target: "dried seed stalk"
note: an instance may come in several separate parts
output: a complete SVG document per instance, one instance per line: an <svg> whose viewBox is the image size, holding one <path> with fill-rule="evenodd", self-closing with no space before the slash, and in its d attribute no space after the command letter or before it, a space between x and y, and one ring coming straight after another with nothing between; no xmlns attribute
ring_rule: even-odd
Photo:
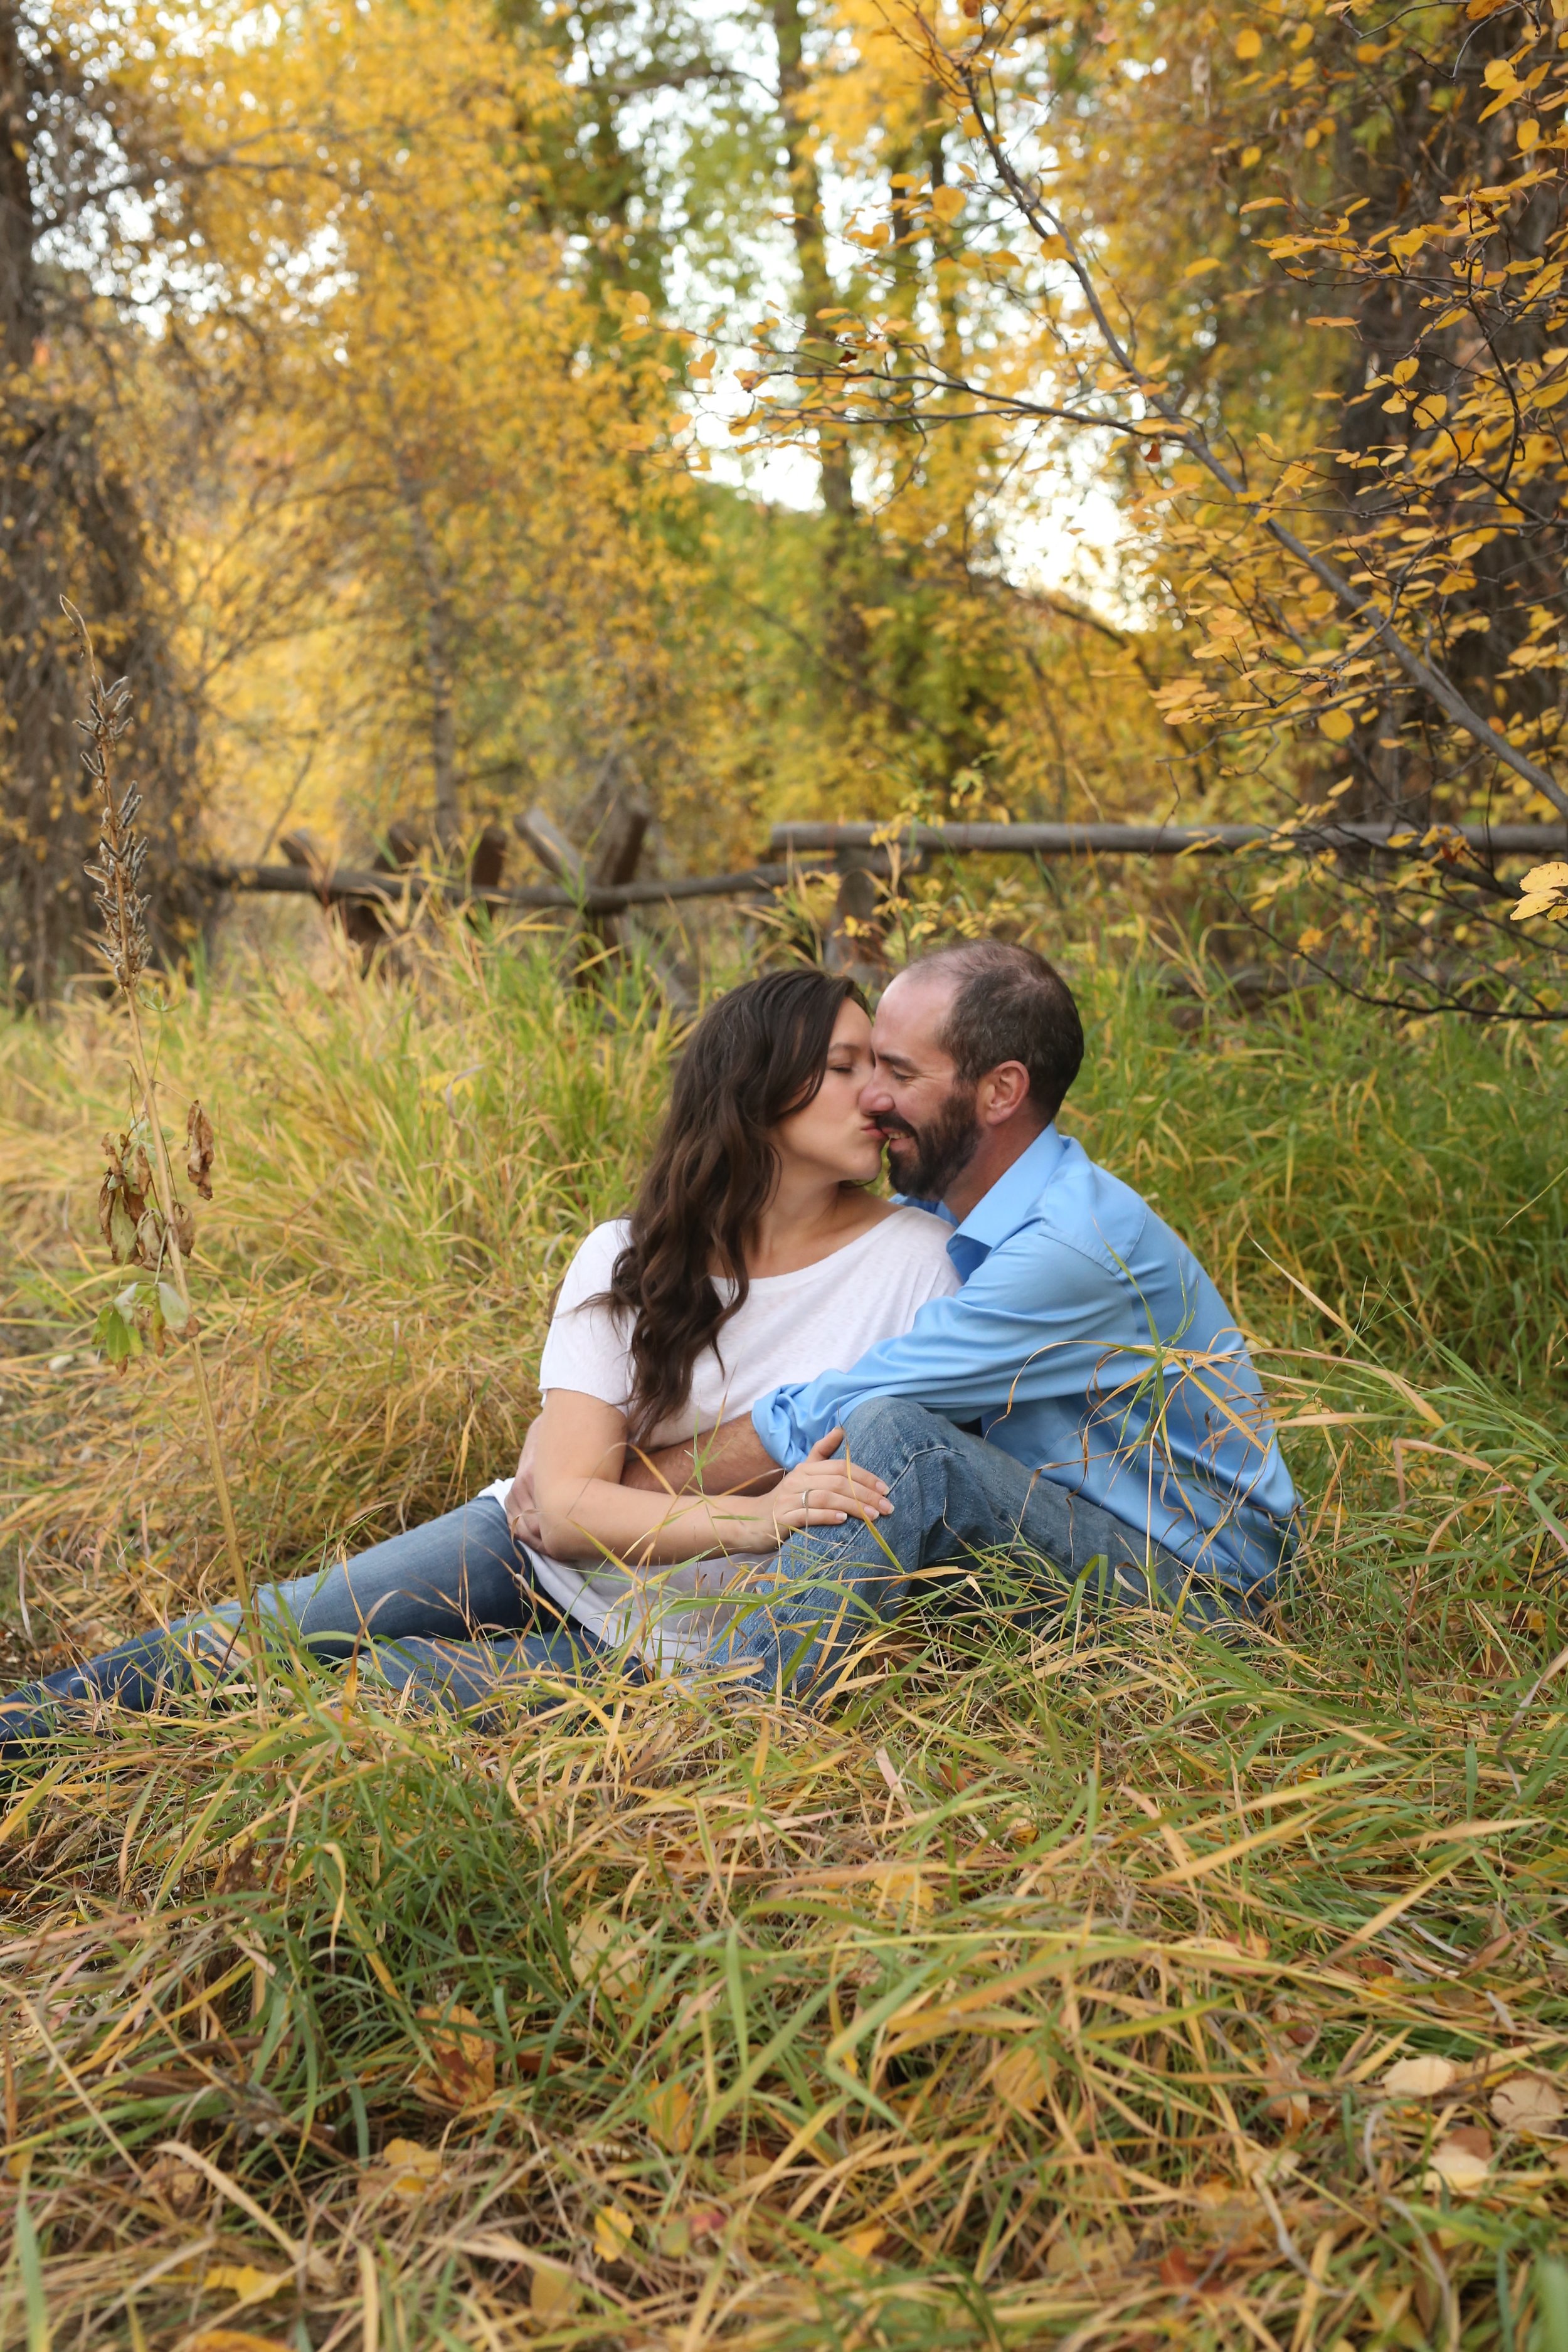
<svg viewBox="0 0 1568 2352"><path fill-rule="evenodd" d="M93 945L114 976L128 1013L133 1074L152 1156L151 1179L158 1213L157 1258L167 1266L180 1312L163 1318L186 1336L231 1577L244 1616L259 1701L265 1689L265 1653L258 1616L240 1544L211 1391L192 1307L185 1259L193 1227L189 1210L178 1200L140 1019L139 979L148 961L147 900L139 888L147 846L135 824L142 803L134 782L118 793L114 778L114 752L131 720L131 688L126 678L106 687L98 671L89 633L77 607L62 597L62 606L80 638L88 676L88 720L76 722L88 740L80 758L98 794L100 837L97 861L85 869L94 887L102 935ZM198 1106L193 1106L188 1140L190 1172L201 1193L210 1199L211 1129Z"/></svg>

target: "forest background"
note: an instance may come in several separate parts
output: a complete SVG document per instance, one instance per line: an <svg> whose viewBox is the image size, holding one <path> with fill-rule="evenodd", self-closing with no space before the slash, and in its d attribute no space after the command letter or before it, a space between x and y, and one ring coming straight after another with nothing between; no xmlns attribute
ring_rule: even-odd
<svg viewBox="0 0 1568 2352"><path fill-rule="evenodd" d="M261 859L294 824L361 856L403 815L447 854L491 817L541 801L586 835L619 790L650 804L666 869L739 861L765 816L1382 816L1427 845L1391 876L1335 873L1327 928L1299 910L1300 863L1239 892L1245 920L1267 923L1284 887L1295 946L1350 963L1403 956L1406 996L1493 1002L1500 964L1538 1013L1531 946L1481 861L1433 843L1432 822L1564 814L1551 761L1561 715L1562 104L1557 20L1546 7L1168 7L1140 0L1047 13L771 0L768 7L410 4L301 9L10 6L0 12L0 95L11 132L1 198L6 729L0 903L12 986L44 994L81 952L92 820L73 753L64 582L140 693L139 761L165 923L186 935L211 912L192 868L203 853Z"/></svg>

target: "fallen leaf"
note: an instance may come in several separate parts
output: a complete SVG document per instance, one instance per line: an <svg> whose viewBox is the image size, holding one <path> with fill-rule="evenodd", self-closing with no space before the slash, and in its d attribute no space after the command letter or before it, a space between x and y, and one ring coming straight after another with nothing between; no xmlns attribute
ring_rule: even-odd
<svg viewBox="0 0 1568 2352"><path fill-rule="evenodd" d="M242 2302L267 2300L293 2283L294 2273L289 2270L265 2272L252 2265L216 2263L206 2268L202 2284L209 2290L227 2290Z"/></svg>
<svg viewBox="0 0 1568 2352"><path fill-rule="evenodd" d="M1494 2120L1506 2129L1526 2133L1553 2132L1568 2109L1561 2091L1550 2078L1536 2073L1524 2073L1510 2077L1492 2092L1489 2105Z"/></svg>
<svg viewBox="0 0 1568 2352"><path fill-rule="evenodd" d="M1244 2147L1241 2158L1241 2168L1247 2183L1255 2188L1260 2184L1271 2186L1298 2171L1302 2159L1296 2149L1249 2145Z"/></svg>
<svg viewBox="0 0 1568 2352"><path fill-rule="evenodd" d="M144 2178L148 2189L177 2213L184 2213L200 2200L211 2194L209 2187L203 2177L174 2157L162 2154L148 2167Z"/></svg>
<svg viewBox="0 0 1568 2352"><path fill-rule="evenodd" d="M858 2227L819 2254L812 2266L818 2274L861 2267L873 2259L887 2232L881 2224L872 2223Z"/></svg>
<svg viewBox="0 0 1568 2352"><path fill-rule="evenodd" d="M666 2258L682 2259L690 2252L693 2233L689 2217L683 2214L677 2214L669 2217L660 2224L657 2237L658 2251Z"/></svg>
<svg viewBox="0 0 1568 2352"><path fill-rule="evenodd" d="M434 2070L423 2070L415 2077L415 2087L461 2110L482 2104L493 2095L495 2085L495 2045L474 2011L459 2006L448 2009L427 2007L417 2011L419 2021L429 2028L427 2038L435 2063Z"/></svg>
<svg viewBox="0 0 1568 2352"><path fill-rule="evenodd" d="M184 2352L291 2352L291 2348L274 2336L258 2335L246 2330L220 2326L204 2330L194 2337L185 2339Z"/></svg>
<svg viewBox="0 0 1568 2352"><path fill-rule="evenodd" d="M890 1864L870 1873L869 1883L877 1889L877 1912L889 1912L910 1927L917 1926L934 1907L935 1899L919 1867L910 1864Z"/></svg>
<svg viewBox="0 0 1568 2352"><path fill-rule="evenodd" d="M718 2158L718 2169L727 2179L743 2186L751 2180L759 2178L772 2168L773 2158L759 2150L730 2151Z"/></svg>
<svg viewBox="0 0 1568 2352"><path fill-rule="evenodd" d="M986 2081L1000 2100L1022 2116L1031 2115L1045 2102L1050 2077L1035 2048L1026 2042L1009 2048L991 2069Z"/></svg>
<svg viewBox="0 0 1568 2352"><path fill-rule="evenodd" d="M423 2195L442 2178L444 2167L438 2151L404 2138L392 2138L382 2150L381 2166L386 2185L397 2195L413 2200Z"/></svg>
<svg viewBox="0 0 1568 2352"><path fill-rule="evenodd" d="M1430 2192L1445 2187L1458 2194L1474 2193L1489 2178L1491 2146L1489 2135L1476 2127L1459 2127L1446 2137L1433 2150L1428 2169L1423 2177L1421 2187Z"/></svg>
<svg viewBox="0 0 1568 2352"><path fill-rule="evenodd" d="M689 2209L684 2217L693 2237L720 2235L724 2226L727 2217L724 2208L710 2205Z"/></svg>
<svg viewBox="0 0 1568 2352"><path fill-rule="evenodd" d="M1268 2053L1263 2071L1263 2078L1270 2086L1271 2095L1265 2102L1266 2107L1287 2131L1303 2130L1310 2119L1310 2099L1307 2086L1302 2083L1293 2055L1289 2059L1277 2050Z"/></svg>
<svg viewBox="0 0 1568 2352"><path fill-rule="evenodd" d="M565 2270L540 2265L533 2268L530 2289L530 2309L534 2317L546 2323L569 2317L575 2307L578 2298L577 2281Z"/></svg>
<svg viewBox="0 0 1568 2352"><path fill-rule="evenodd" d="M644 1971L643 1939L615 1911L600 1906L587 1912L572 1931L569 1946L572 1972L579 1983L595 1980L598 1990L613 2000L634 2000L642 1989Z"/></svg>
<svg viewBox="0 0 1568 2352"><path fill-rule="evenodd" d="M1194 2284L1197 2276L1184 2251L1179 2247L1169 2249L1158 2264L1158 2274L1163 2284L1173 2289L1186 2289Z"/></svg>
<svg viewBox="0 0 1568 2352"><path fill-rule="evenodd" d="M601 2209L595 2220L594 2231L595 2246L601 2259L609 2263L621 2260L636 2238L636 2223L634 2218L622 2208L612 2205Z"/></svg>
<svg viewBox="0 0 1568 2352"><path fill-rule="evenodd" d="M1121 2266L1131 2261L1135 2248L1130 2233L1118 2222L1102 2232L1089 2229L1077 2240L1068 2235L1054 2240L1045 2254L1045 2267L1047 2274L1089 2276Z"/></svg>
<svg viewBox="0 0 1568 2352"><path fill-rule="evenodd" d="M650 2130L661 2147L672 2153L685 2153L690 2148L694 2136L694 2102L683 2083L673 2079L667 2082L656 2082L647 2094L646 2106Z"/></svg>
<svg viewBox="0 0 1568 2352"><path fill-rule="evenodd" d="M1447 2090L1458 2077L1459 2070L1447 2058L1419 2056L1398 2060L1384 2077L1383 2089L1391 2095L1409 2097L1434 2097Z"/></svg>

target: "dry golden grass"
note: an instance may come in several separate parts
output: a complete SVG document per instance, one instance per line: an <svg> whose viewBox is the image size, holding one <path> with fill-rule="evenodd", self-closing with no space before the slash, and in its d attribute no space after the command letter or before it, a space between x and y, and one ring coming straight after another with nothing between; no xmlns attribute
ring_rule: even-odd
<svg viewBox="0 0 1568 2352"><path fill-rule="evenodd" d="M1086 974L1096 1058L1074 1123L1191 1235L1264 1338L1313 1531L1295 1592L1271 1639L1240 1658L1134 1618L1035 1641L917 1617L872 1654L829 1713L614 1683L482 1731L401 1711L375 1686L302 1666L276 1691L265 1729L238 1701L112 1719L13 1776L0 1812L1 1997L11 2242L0 2285L0 2345L412 2351L428 2346L1441 2346L1568 2352L1566 1898L1561 1349L1565 1265L1553 1152L1568 1088L1558 1059L1447 1032L1394 1040L1351 1007L1175 1034L1137 968ZM575 1234L621 1203L659 1101L669 1033L637 985L563 992L547 957L494 953L461 940L406 986L241 972L171 1001L162 1033L165 1098L200 1089L220 1123L205 1311L248 1545L281 1571L335 1540L440 1508L504 1466L525 1413L551 1290ZM82 1005L5 1037L0 1097L12 1284L6 1525L30 1613L5 1629L17 1674L188 1601L218 1549L178 1355L109 1381L83 1341L105 1287L90 1218L95 1140L121 1087L110 1021Z"/></svg>

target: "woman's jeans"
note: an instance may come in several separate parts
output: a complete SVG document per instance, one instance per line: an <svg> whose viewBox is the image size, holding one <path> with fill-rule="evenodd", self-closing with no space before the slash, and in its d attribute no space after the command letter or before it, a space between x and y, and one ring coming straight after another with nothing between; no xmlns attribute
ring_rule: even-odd
<svg viewBox="0 0 1568 2352"><path fill-rule="evenodd" d="M1072 1614L1137 1607L1226 1642L1255 1636L1277 1580L1247 1589L1195 1569L1096 1506L916 1403L885 1399L858 1407L847 1423L847 1454L887 1483L892 1509L884 1520L803 1530L732 1594L737 1612L703 1663L741 1693L784 1689L826 1698L862 1645L881 1636L910 1600L931 1597L944 1612L1031 1632L1053 1629ZM319 1658L359 1657L387 1684L434 1703L469 1709L510 1689L555 1700L561 1681L585 1681L624 1659L564 1616L539 1586L528 1550L513 1540L500 1505L488 1496L315 1575L262 1589L259 1612ZM55 1730L61 1705L112 1699L142 1710L192 1684L197 1662L213 1675L245 1664L240 1608L232 1601L178 1622L0 1702L0 1757ZM1281 1565L1289 1559L1289 1530L1281 1529Z"/></svg>
<svg viewBox="0 0 1568 2352"><path fill-rule="evenodd" d="M508 1690L538 1690L542 1669L545 1699L560 1696L549 1685L592 1678L622 1657L567 1617L538 1583L530 1553L514 1540L500 1503L488 1496L316 1573L261 1588L255 1596L264 1629L328 1662L357 1658L384 1683L426 1701L464 1710ZM99 1701L142 1711L206 1679L246 1669L247 1652L239 1603L227 1601L121 1644L103 1655L26 1686L0 1705L0 1756L18 1752L18 1743L49 1737L60 1727L62 1710Z"/></svg>

